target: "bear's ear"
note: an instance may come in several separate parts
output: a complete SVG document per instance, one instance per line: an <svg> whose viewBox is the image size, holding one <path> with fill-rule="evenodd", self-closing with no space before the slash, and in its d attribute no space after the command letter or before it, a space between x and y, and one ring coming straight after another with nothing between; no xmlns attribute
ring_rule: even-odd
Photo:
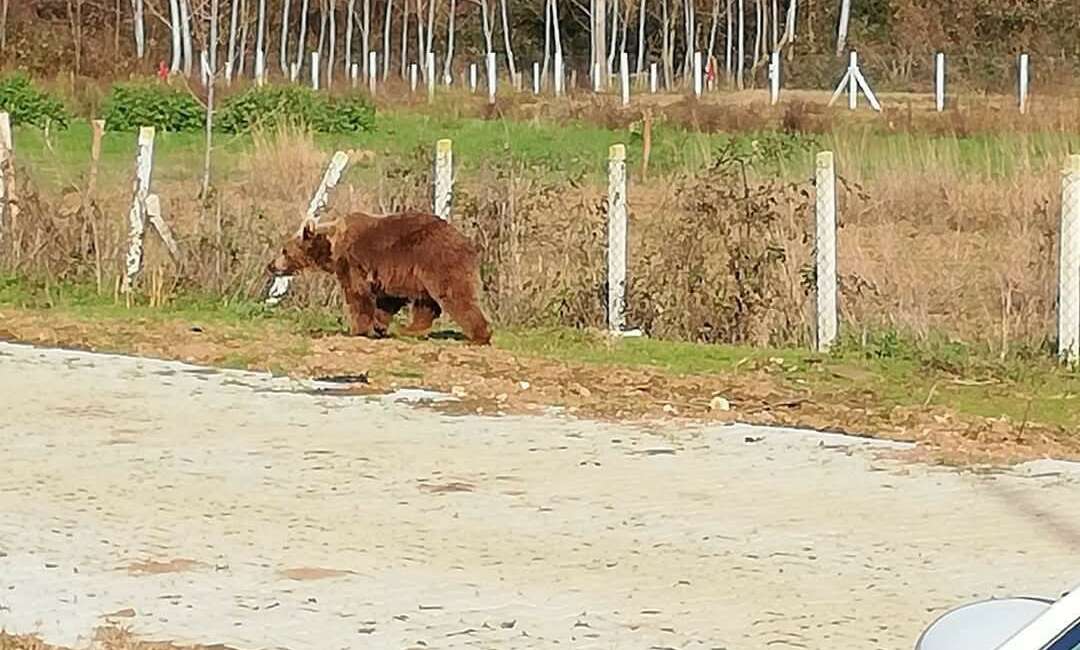
<svg viewBox="0 0 1080 650"><path fill-rule="evenodd" d="M308 241L314 238L315 234L315 223L310 220L304 222L301 235L303 241Z"/></svg>

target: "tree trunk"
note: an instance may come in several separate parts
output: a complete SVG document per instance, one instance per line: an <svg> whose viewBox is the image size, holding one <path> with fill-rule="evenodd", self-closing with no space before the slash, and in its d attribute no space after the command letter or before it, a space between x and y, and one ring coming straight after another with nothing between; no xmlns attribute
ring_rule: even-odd
<svg viewBox="0 0 1080 650"><path fill-rule="evenodd" d="M686 0L684 7L685 14L684 19L684 23L686 30L685 40L686 48L684 59L683 68L685 78L691 79L693 67L693 60L696 49L696 17L694 7L693 0Z"/></svg>
<svg viewBox="0 0 1080 650"><path fill-rule="evenodd" d="M74 49L73 72L78 77L81 73L81 63L83 46L82 29L83 25L82 18L82 0L67 0L67 11L69 23Z"/></svg>
<svg viewBox="0 0 1080 650"><path fill-rule="evenodd" d="M718 26L719 10L720 0L714 0L712 10L711 24L708 43L706 61L711 62L714 54L714 47Z"/></svg>
<svg viewBox="0 0 1080 650"><path fill-rule="evenodd" d="M592 28L594 39L594 51L591 74L599 73L599 88L606 89L608 84L607 63L606 30L606 0L594 0L594 6L592 18Z"/></svg>
<svg viewBox="0 0 1080 650"><path fill-rule="evenodd" d="M616 51L617 36L619 23L619 8L618 4L619 0L611 0L611 25L610 36L608 40L609 48L606 61L608 70L614 70L614 59Z"/></svg>
<svg viewBox="0 0 1080 650"><path fill-rule="evenodd" d="M416 0L417 45L417 65L420 78L426 80L426 42L424 18L424 6L421 4L422 0ZM428 1L433 3L433 0Z"/></svg>
<svg viewBox="0 0 1080 650"><path fill-rule="evenodd" d="M322 0L320 6L320 17L318 43L317 42L320 60L326 60L323 53L326 43L327 11L327 0Z"/></svg>
<svg viewBox="0 0 1080 650"><path fill-rule="evenodd" d="M361 52L359 53L362 57L361 66L364 79L367 79L369 74L375 74L375 71L369 71L369 52L373 39L370 32L371 24L371 0L363 0L363 14L361 38Z"/></svg>
<svg viewBox="0 0 1080 650"><path fill-rule="evenodd" d="M282 19L281 25L279 55L279 66L283 75L288 79L289 73L288 48L288 36L289 20L290 0L283 0Z"/></svg>
<svg viewBox="0 0 1080 650"><path fill-rule="evenodd" d="M672 42L670 30L670 19L669 0L662 0L662 23L663 27L662 36L662 52L661 56L664 75L664 79L665 89L670 89L672 85L673 65L673 61Z"/></svg>
<svg viewBox="0 0 1080 650"><path fill-rule="evenodd" d="M216 63L217 63L218 20L219 0L211 0L210 29L208 56L210 66L207 95L207 106L205 126L205 151L202 190L202 196L205 200L209 195L211 174L211 160L213 144L213 125L215 92L217 73Z"/></svg>
<svg viewBox="0 0 1080 650"><path fill-rule="evenodd" d="M744 0L738 0L738 38L737 79L737 86L741 91L744 87L745 49L745 11Z"/></svg>
<svg viewBox="0 0 1080 650"><path fill-rule="evenodd" d="M756 62L760 56L760 49L762 42L762 37L763 33L762 26L762 0L755 0L755 32L754 51L752 60Z"/></svg>
<svg viewBox="0 0 1080 650"><path fill-rule="evenodd" d="M454 55L455 33L456 0L450 0L450 4L448 20L448 29L447 50L444 62L443 71L443 78L444 84L448 86L452 83L453 73L452 68Z"/></svg>
<svg viewBox="0 0 1080 650"><path fill-rule="evenodd" d="M732 80L732 73L733 69L732 64L733 34L733 22L731 14L732 4L732 0L725 0L726 6L725 11L726 27L725 50L725 65L726 79L729 84Z"/></svg>
<svg viewBox="0 0 1080 650"><path fill-rule="evenodd" d="M266 59L265 41L266 5L266 0L259 0L258 9L258 16L255 54L257 65L261 58L263 69L255 71L257 75L265 73Z"/></svg>
<svg viewBox="0 0 1080 650"><path fill-rule="evenodd" d="M850 0L841 0L839 20L836 47L836 56L839 57L843 55L847 45L847 40L850 15Z"/></svg>
<svg viewBox="0 0 1080 650"><path fill-rule="evenodd" d="M297 52L296 63L297 73L303 69L307 46L306 42L307 36L307 27L309 10L310 10L309 0L302 0L300 22L297 44Z"/></svg>
<svg viewBox="0 0 1080 650"><path fill-rule="evenodd" d="M482 24L483 32L485 40L486 48L485 52L493 52L492 32L493 30L488 15L488 9L487 0L479 0L481 8Z"/></svg>
<svg viewBox="0 0 1080 650"><path fill-rule="evenodd" d="M193 44L191 26L191 13L189 4L189 0L179 0L180 4L181 26L182 30L183 52L184 60L183 67L185 75L190 77L192 70L194 60L193 53Z"/></svg>
<svg viewBox="0 0 1080 650"><path fill-rule="evenodd" d="M7 42L7 28L9 9L9 0L0 0L0 50L6 50Z"/></svg>
<svg viewBox="0 0 1080 650"><path fill-rule="evenodd" d="M402 35L400 65L400 72L402 80L407 78L407 69L408 63L407 59L408 43L408 29L409 7L408 0L402 0L402 12L401 17Z"/></svg>
<svg viewBox="0 0 1080 650"><path fill-rule="evenodd" d="M386 0L384 24L383 44L383 72L382 77L384 82L388 79L390 63L391 41L391 28L393 0Z"/></svg>
<svg viewBox="0 0 1080 650"><path fill-rule="evenodd" d="M236 77L241 78L245 75L249 25L247 0L241 0L240 13L240 40L237 61Z"/></svg>
<svg viewBox="0 0 1080 650"><path fill-rule="evenodd" d="M645 38L646 14L646 0L640 0L638 22L638 46L636 66L636 74L642 74L644 70L646 41Z"/></svg>
<svg viewBox="0 0 1080 650"><path fill-rule="evenodd" d="M335 10L336 0L330 0L328 14L329 46L326 64L326 71L327 89L332 88L334 64L336 51L336 14Z"/></svg>
<svg viewBox="0 0 1080 650"><path fill-rule="evenodd" d="M182 63L182 41L180 21L179 0L170 0L170 20L171 42L172 47L171 54L170 73L174 74L180 71Z"/></svg>
<svg viewBox="0 0 1080 650"><path fill-rule="evenodd" d="M224 70L226 82L230 83L232 79L236 59L237 33L239 19L238 12L239 12L240 0L232 0L229 31L229 36L226 55L226 61Z"/></svg>
<svg viewBox="0 0 1080 650"><path fill-rule="evenodd" d="M427 54L434 51L434 37L437 0L428 0L428 19L426 36L425 59L424 65L426 66L426 62Z"/></svg>
<svg viewBox="0 0 1080 650"><path fill-rule="evenodd" d="M557 0L550 0L550 4L553 30L552 32L554 44L554 51L556 58L561 59L563 58L563 52L561 42L561 26L557 4ZM563 60L565 69L565 60Z"/></svg>
<svg viewBox="0 0 1080 650"><path fill-rule="evenodd" d="M134 37L135 41L137 58L143 59L146 53L145 44L144 0L132 0ZM7 0L4 0L4 10L6 12ZM6 24L6 17L2 19ZM119 1L116 6L119 8Z"/></svg>
<svg viewBox="0 0 1080 650"><path fill-rule="evenodd" d="M515 84L518 75L515 63L510 34L508 14L507 0L500 0L501 15L505 47L506 49L507 63L510 74L511 82Z"/></svg>
<svg viewBox="0 0 1080 650"><path fill-rule="evenodd" d="M771 23L772 51L775 51L779 42L779 17L778 0L772 0L772 6Z"/></svg>

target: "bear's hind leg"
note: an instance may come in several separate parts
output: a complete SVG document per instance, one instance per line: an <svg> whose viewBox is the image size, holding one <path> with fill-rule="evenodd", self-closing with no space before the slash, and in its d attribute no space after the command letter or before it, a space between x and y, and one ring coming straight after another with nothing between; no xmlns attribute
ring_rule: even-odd
<svg viewBox="0 0 1080 650"><path fill-rule="evenodd" d="M428 295L426 297L414 300L411 307L411 322L402 330L407 334L415 336L421 336L427 334L431 329L435 320L441 315L442 310L438 303Z"/></svg>
<svg viewBox="0 0 1080 650"><path fill-rule="evenodd" d="M374 316L376 332L381 336L386 335L393 317L408 303L407 299L395 296L390 296L383 294L378 294L375 299L375 311Z"/></svg>

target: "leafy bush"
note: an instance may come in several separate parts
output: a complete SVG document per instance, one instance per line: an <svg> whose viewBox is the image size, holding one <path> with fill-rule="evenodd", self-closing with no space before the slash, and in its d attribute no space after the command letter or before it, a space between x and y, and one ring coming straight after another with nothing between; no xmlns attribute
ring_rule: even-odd
<svg viewBox="0 0 1080 650"><path fill-rule="evenodd" d="M266 86L261 88L252 88L225 101L216 115L216 125L220 130L231 133L243 132L255 128L272 128L283 125L294 126L305 126L317 132L328 133L343 133L369 131L374 128L375 108L360 95L351 95L335 98L319 94L310 89L298 86Z"/></svg>
<svg viewBox="0 0 1080 650"><path fill-rule="evenodd" d="M151 126L163 131L174 132L197 131L202 129L205 117L205 110L189 92L161 84L120 84L113 86L104 106L103 115L109 131L132 131L144 126Z"/></svg>
<svg viewBox="0 0 1080 650"><path fill-rule="evenodd" d="M67 128L69 116L65 107L60 100L34 87L29 77L22 73L16 73L0 79L0 109L9 113L12 124L31 124L43 129L47 123L56 128Z"/></svg>

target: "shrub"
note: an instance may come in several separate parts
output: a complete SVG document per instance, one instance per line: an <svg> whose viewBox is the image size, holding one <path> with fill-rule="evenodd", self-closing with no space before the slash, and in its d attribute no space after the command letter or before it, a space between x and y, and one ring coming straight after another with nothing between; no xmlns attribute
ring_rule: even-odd
<svg viewBox="0 0 1080 650"><path fill-rule="evenodd" d="M281 126L303 126L322 133L341 133L369 131L374 128L374 107L358 94L334 98L319 94L310 89L298 86L267 86L260 88L253 88L225 100L216 116L216 125L220 130L231 133L243 132L256 128L275 128Z"/></svg>
<svg viewBox="0 0 1080 650"><path fill-rule="evenodd" d="M34 86L28 76L22 73L16 73L0 79L0 109L9 113L12 124L31 124L43 129L48 124L57 128L67 128L69 116L64 104L58 99Z"/></svg>
<svg viewBox="0 0 1080 650"><path fill-rule="evenodd" d="M203 128L205 110L189 92L163 85L139 83L114 85L104 104L103 115L108 129L112 131L131 131L147 125L163 131L176 132L197 131Z"/></svg>

